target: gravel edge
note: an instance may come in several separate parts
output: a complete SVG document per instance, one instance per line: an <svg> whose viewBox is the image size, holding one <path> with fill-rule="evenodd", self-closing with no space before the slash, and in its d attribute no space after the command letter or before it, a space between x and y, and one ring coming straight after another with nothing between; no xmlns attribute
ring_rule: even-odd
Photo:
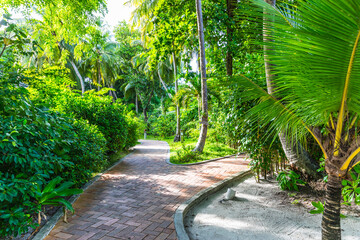
<svg viewBox="0 0 360 240"><path fill-rule="evenodd" d="M233 157L237 157L237 156L245 154L246 153L241 153L239 154L235 154L226 156L213 159L203 161L194 163L180 164L175 164L170 162L170 156L167 160L166 158L166 163L170 165L179 166L187 166L203 164L214 161L221 160L227 158Z"/></svg>

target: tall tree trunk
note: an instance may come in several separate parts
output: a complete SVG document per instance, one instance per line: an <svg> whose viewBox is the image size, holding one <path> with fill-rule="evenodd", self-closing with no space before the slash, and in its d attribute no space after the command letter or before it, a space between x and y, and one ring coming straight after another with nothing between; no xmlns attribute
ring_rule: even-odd
<svg viewBox="0 0 360 240"><path fill-rule="evenodd" d="M97 60L97 65L98 65L97 69L98 77L97 76L98 80L98 91L100 91L101 79L101 75L100 62L101 61Z"/></svg>
<svg viewBox="0 0 360 240"><path fill-rule="evenodd" d="M319 178L319 174L316 170L320 167L318 162L312 158L311 158L309 154L300 144L301 143L295 143L288 140L285 133L281 133L278 135L283 149L286 156L291 166L294 167L298 168L301 172L310 176L315 179Z"/></svg>
<svg viewBox="0 0 360 240"><path fill-rule="evenodd" d="M178 102L176 105L176 122L177 120L176 127L176 134L174 138L174 142L179 142L181 139L180 119L180 105ZM174 75L175 87L175 95L177 94L178 90L177 70L176 65L176 59L174 51L172 54L173 60Z"/></svg>
<svg viewBox="0 0 360 240"><path fill-rule="evenodd" d="M320 176L317 170L319 166L318 162L311 158L309 154L299 143L295 143L286 138L286 134L282 132L279 136L280 141L285 154L291 165L300 168L303 172L316 179ZM264 43L264 58L265 70L266 76L267 90L269 94L273 94L274 90L273 80L275 76L272 72L274 65L270 63L268 56L268 52L272 50ZM270 41L269 38L269 26L265 23L269 21L268 20L269 15L268 14L264 9L264 11L263 39L265 43ZM265 0L269 5L275 6L277 0Z"/></svg>
<svg viewBox="0 0 360 240"><path fill-rule="evenodd" d="M145 96L142 101L143 105L143 108L144 120L147 125L148 118L147 113L148 106L150 105L152 97L154 92L152 91L149 96L148 100L146 102L145 100Z"/></svg>
<svg viewBox="0 0 360 240"><path fill-rule="evenodd" d="M74 71L79 79L81 85L82 95L84 94L85 90L84 80L83 79L75 64L71 59L70 62L70 63L73 68Z"/></svg>
<svg viewBox="0 0 360 240"><path fill-rule="evenodd" d="M169 97L170 98L172 98L172 96L169 92L167 87L164 81L163 81L161 76L159 70L157 71L159 78L159 79L165 90Z"/></svg>
<svg viewBox="0 0 360 240"><path fill-rule="evenodd" d="M340 214L340 208L341 196L342 186L340 177L330 173L328 176L328 181L326 184L326 188L325 207L322 219L322 240L341 240Z"/></svg>
<svg viewBox="0 0 360 240"><path fill-rule="evenodd" d="M226 68L227 76L232 76L233 74L233 62L232 49L231 45L233 38L233 29L232 25L228 23L227 26L227 44L226 63ZM227 14L229 18L230 22L233 19L234 15L234 11L236 7L236 1L234 0L226 0L227 10Z"/></svg>
<svg viewBox="0 0 360 240"><path fill-rule="evenodd" d="M201 116L201 106L202 108L201 100L201 96L199 95L197 96L198 104L198 112L199 124L199 128L201 131L201 119L202 121Z"/></svg>
<svg viewBox="0 0 360 240"><path fill-rule="evenodd" d="M143 108L143 113L145 124L147 124L148 119L147 114L147 106Z"/></svg>
<svg viewBox="0 0 360 240"><path fill-rule="evenodd" d="M138 97L136 93L135 96L135 105L137 115L138 113L138 108L139 110L138 105Z"/></svg>
<svg viewBox="0 0 360 240"><path fill-rule="evenodd" d="M273 81L274 75L273 75L271 70L273 65L270 62L268 58L268 54L271 49L265 44L264 47L264 61L266 78L267 90L269 94L272 94L273 93L274 87L272 83ZM263 16L264 14L263 20L264 18L263 31L263 39L265 43L270 41L268 37L269 37L269 27L266 23L268 20L268 14L264 9ZM264 1L275 7L276 1L277 0L266 0Z"/></svg>
<svg viewBox="0 0 360 240"><path fill-rule="evenodd" d="M84 81L74 62L70 59L69 59L67 63L70 62L71 66L72 66L75 73L79 79L81 87L82 93L82 97L85 91L85 86ZM60 42L56 40L57 45L60 52L60 54L61 54L64 47ZM57 35L55 31L53 31L51 32L54 37L58 36ZM2 52L5 50L5 45L4 48ZM2 55L1 53L0 58L1 56Z"/></svg>
<svg viewBox="0 0 360 240"><path fill-rule="evenodd" d="M199 138L197 143L193 151L195 151L202 152L204 148L206 140L208 124L208 111L207 88L206 71L205 48L204 41L203 22L202 11L201 0L196 0L197 21L198 27L200 54L201 78L201 84L202 106L202 113L201 128Z"/></svg>
<svg viewBox="0 0 360 240"><path fill-rule="evenodd" d="M109 90L109 96L110 96L113 98L113 102L116 102L117 98L116 93L115 91ZM113 89L113 85L108 86L112 89Z"/></svg>
<svg viewBox="0 0 360 240"><path fill-rule="evenodd" d="M4 44L3 48L0 54L0 58L2 56L7 46L8 45Z"/></svg>

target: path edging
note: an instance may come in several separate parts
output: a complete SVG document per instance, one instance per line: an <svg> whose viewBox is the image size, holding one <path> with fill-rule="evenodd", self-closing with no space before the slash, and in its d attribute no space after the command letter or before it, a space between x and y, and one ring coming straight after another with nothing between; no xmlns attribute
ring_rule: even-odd
<svg viewBox="0 0 360 240"><path fill-rule="evenodd" d="M38 233L36 233L32 240L43 240L51 231L63 215L63 209L60 207L56 212L41 228ZM83 192L99 179L103 174L109 171L124 160L126 157L130 156L134 153L134 149L133 151L120 159L111 166L101 173L100 173L87 182L82 188ZM74 195L68 200L72 205L79 197L80 197L81 193L80 194Z"/></svg>
<svg viewBox="0 0 360 240"><path fill-rule="evenodd" d="M241 154L235 154L226 156L213 159L203 161L194 163L179 164L175 164L170 162L170 156L167 160L166 158L166 163L170 165L181 166L186 166L197 165L206 163L215 161L220 160L227 158L233 157L244 153L239 153Z"/></svg>
<svg viewBox="0 0 360 240"><path fill-rule="evenodd" d="M251 169L250 170L242 171L223 180L219 182L214 184L210 187L201 191L180 205L177 209L174 215L174 223L177 236L179 240L190 240L190 239L185 229L184 223L184 219L186 215L193 206L199 203L211 195L225 187L226 187L237 181L241 180L252 175Z"/></svg>

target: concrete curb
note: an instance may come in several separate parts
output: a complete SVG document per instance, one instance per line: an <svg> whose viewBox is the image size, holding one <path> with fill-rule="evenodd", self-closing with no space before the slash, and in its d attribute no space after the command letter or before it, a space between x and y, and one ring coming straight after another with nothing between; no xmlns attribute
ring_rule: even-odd
<svg viewBox="0 0 360 240"><path fill-rule="evenodd" d="M215 184L208 188L201 191L188 200L181 204L177 209L174 216L174 223L177 236L179 240L190 240L190 239L185 229L184 224L184 219L189 210L195 205L199 203L211 195L225 187L230 187L234 182L239 181L243 179L252 175L251 170L247 170L238 173L227 178Z"/></svg>
<svg viewBox="0 0 360 240"><path fill-rule="evenodd" d="M181 166L188 166L204 164L210 162L220 160L227 158L228 158L240 155L241 154L245 154L243 153L230 155L226 156L213 159L203 161L194 163L182 164L175 164L170 162L170 151L169 154L169 159L166 159L166 163L170 165Z"/></svg>
<svg viewBox="0 0 360 240"><path fill-rule="evenodd" d="M47 236L57 223L59 220L63 215L63 209L61 208L57 210L57 211L44 225L39 231L40 232L36 233L32 240L42 240ZM128 154L119 160L110 167L101 173L100 173L94 177L84 185L81 189L84 191L88 188L94 183L105 173L109 171L124 160L126 158L130 156L134 153L133 149L132 152ZM72 204L79 198L81 194L80 194L72 196L68 201Z"/></svg>

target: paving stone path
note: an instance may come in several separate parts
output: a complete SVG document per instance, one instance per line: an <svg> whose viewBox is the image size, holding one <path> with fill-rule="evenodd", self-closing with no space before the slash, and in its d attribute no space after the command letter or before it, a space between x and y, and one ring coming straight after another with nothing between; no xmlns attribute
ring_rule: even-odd
<svg viewBox="0 0 360 240"><path fill-rule="evenodd" d="M105 174L85 191L74 204L75 214L68 217L68 224L60 220L45 240L60 239L98 239L149 240L176 239L176 234L173 222L173 215L178 206L198 192L231 175L248 168L247 163L243 158L229 158L200 165L186 166L179 166L169 165L165 161L168 156L169 147L166 142L147 140L141 140L142 144L135 147L134 153L128 156L119 164Z"/></svg>

